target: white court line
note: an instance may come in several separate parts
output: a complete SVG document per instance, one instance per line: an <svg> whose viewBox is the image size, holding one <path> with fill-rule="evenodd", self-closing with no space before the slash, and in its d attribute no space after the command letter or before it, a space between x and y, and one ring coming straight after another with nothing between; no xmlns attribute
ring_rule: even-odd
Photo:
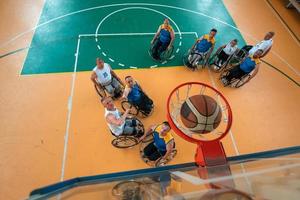
<svg viewBox="0 0 300 200"><path fill-rule="evenodd" d="M126 66L122 63L118 63L118 65L123 67Z"/></svg>
<svg viewBox="0 0 300 200"><path fill-rule="evenodd" d="M112 58L108 58L111 62L115 62Z"/></svg>
<svg viewBox="0 0 300 200"><path fill-rule="evenodd" d="M173 174L195 185L199 185L212 183L219 182L223 181L236 179L245 177L246 178L263 174L275 172L287 169L295 168L300 167L300 163L295 163L297 164L292 164L276 167L270 168L254 171L243 173L238 173L233 175L227 176L219 177L208 179L202 179L198 177L188 174L184 172L179 171L171 172Z"/></svg>
<svg viewBox="0 0 300 200"><path fill-rule="evenodd" d="M254 37L246 32L219 19L208 15L201 12L191 10L184 8L179 7L160 4L144 3L122 3L120 4L112 4L92 7L76 11L54 18L38 25L17 35L9 40L5 42L0 45L0 48L10 43L28 33L38 28L48 24L52 22L69 16L88 11L104 8L122 6L152 6L170 8L188 12L194 14L203 16L218 22L234 29L239 31L243 33L253 40L257 42L260 41ZM297 72L297 75L300 76L298 70L295 69L292 65L288 64L287 64L290 69L294 72ZM285 63L289 63L281 57L278 58ZM273 50L270 51L273 52ZM275 55L278 53L274 54Z"/></svg>
<svg viewBox="0 0 300 200"><path fill-rule="evenodd" d="M266 0L264 0L264 1L272 12L281 23L286 30L287 30L290 35L297 44L299 46L300 46L299 42L287 27L286 25L273 9Z"/></svg>
<svg viewBox="0 0 300 200"><path fill-rule="evenodd" d="M71 119L72 107L74 92L76 76L77 66L79 54L80 42L80 36L78 39L76 52L75 56L75 60L74 69L72 76L71 89L70 95L68 101L68 110L66 126L66 130L64 138L64 146L63 157L62 161L61 174L60 181L63 181L64 179L65 169L67 154L68 145L69 133Z"/></svg>
<svg viewBox="0 0 300 200"><path fill-rule="evenodd" d="M150 35L154 35L157 33L151 32L137 32L135 33L106 33L94 34L96 33L90 34L80 34L81 37L95 37L95 35L98 36L133 36ZM194 32L175 32L175 34L195 34L195 35L198 33Z"/></svg>

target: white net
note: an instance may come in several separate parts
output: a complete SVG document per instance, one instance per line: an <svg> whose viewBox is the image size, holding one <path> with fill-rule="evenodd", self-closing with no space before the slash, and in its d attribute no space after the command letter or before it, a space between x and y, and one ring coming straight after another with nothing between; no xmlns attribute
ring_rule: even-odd
<svg viewBox="0 0 300 200"><path fill-rule="evenodd" d="M169 106L170 115L171 119L180 131L189 137L199 140L204 141L208 141L216 139L224 135L227 129L229 120L229 106L223 98L218 91L216 91L209 87L200 83L186 83L172 92L168 106ZM222 115L220 124L213 130L211 132L203 134L197 133L186 127L181 118L181 108L184 103L190 97L195 95L205 95L210 97L214 99L221 109Z"/></svg>

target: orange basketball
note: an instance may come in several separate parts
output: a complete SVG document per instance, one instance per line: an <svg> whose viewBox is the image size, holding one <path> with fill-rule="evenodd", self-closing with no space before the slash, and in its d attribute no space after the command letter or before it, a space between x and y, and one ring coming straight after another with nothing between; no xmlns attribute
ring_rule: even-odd
<svg viewBox="0 0 300 200"><path fill-rule="evenodd" d="M205 95L195 95L190 97L182 104L180 112L181 116L181 120L182 122L189 130L194 132L203 134L208 133L212 131L216 128L217 128L220 123L222 115L222 112L220 107L217 103L212 97Z"/></svg>

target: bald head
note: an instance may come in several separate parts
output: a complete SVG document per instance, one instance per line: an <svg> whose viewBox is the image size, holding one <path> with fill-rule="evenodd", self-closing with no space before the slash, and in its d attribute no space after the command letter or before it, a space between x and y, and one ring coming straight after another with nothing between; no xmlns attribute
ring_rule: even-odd
<svg viewBox="0 0 300 200"><path fill-rule="evenodd" d="M275 34L275 33L271 31L269 32L265 35L264 40L268 40L272 39Z"/></svg>

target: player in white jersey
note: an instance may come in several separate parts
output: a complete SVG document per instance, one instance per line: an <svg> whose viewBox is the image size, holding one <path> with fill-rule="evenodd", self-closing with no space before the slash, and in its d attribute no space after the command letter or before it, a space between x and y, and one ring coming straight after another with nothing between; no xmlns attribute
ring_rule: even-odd
<svg viewBox="0 0 300 200"><path fill-rule="evenodd" d="M144 134L143 131L142 124L141 124L134 118L129 118L128 115L131 109L127 109L124 114L121 114L117 108L115 106L113 101L111 97L103 97L101 101L103 105L105 108L105 119L108 126L113 135L117 137L117 136L124 135L130 135L138 137L140 137Z"/></svg>
<svg viewBox="0 0 300 200"><path fill-rule="evenodd" d="M228 43L228 44L220 46L216 52L217 52L216 59L214 59L214 69L217 71L221 69L228 60L237 50L237 39L233 39L233 40Z"/></svg>
<svg viewBox="0 0 300 200"><path fill-rule="evenodd" d="M104 62L104 61L99 58L97 58L96 61L96 66L93 70L91 77L91 79L95 85L100 85L113 97L117 98L121 96L122 91L122 87L123 83L121 81L112 69L109 64L105 63Z"/></svg>
<svg viewBox="0 0 300 200"><path fill-rule="evenodd" d="M259 57L261 58L267 55L270 50L271 50L273 43L273 38L275 34L274 32L269 32L265 35L264 39L255 45L254 46L250 45L247 45L242 48L243 49L249 52L249 55L254 55L254 53L258 50L262 50L263 52L261 56Z"/></svg>

